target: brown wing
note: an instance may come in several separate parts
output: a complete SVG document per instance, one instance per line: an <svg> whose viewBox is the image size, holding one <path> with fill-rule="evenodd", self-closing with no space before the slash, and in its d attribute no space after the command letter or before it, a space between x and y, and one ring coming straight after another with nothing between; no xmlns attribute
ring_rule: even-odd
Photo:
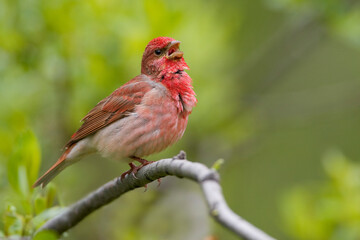
<svg viewBox="0 0 360 240"><path fill-rule="evenodd" d="M127 116L129 113L133 112L136 106L141 103L143 97L148 91L152 89L151 82L147 80L145 76L140 75L116 90L109 96L101 101L82 119L83 123L81 127L73 134L70 140L66 145L65 148L67 148L71 146L75 143L88 136L93 134L97 131L114 122L115 121Z"/></svg>

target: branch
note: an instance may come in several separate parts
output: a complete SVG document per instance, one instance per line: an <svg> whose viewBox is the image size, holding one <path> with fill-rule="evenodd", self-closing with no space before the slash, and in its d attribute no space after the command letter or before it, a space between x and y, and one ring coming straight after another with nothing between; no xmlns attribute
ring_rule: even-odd
<svg viewBox="0 0 360 240"><path fill-rule="evenodd" d="M123 194L136 188L140 188L153 181L169 175L173 175L182 178L187 178L199 183L205 196L212 217L222 225L232 231L237 235L245 239L260 240L272 240L274 239L249 223L234 213L227 205L222 194L222 190L219 184L219 176L216 171L208 168L204 165L200 163L191 162L185 159L185 153L181 152L180 154L172 159L166 159L160 160L152 164L147 165L140 169L135 178L131 175L127 175L122 181L119 177L107 183L69 207L62 213L45 223L38 231L49 230L54 231L60 235L73 227L92 212L109 203L119 197Z"/></svg>

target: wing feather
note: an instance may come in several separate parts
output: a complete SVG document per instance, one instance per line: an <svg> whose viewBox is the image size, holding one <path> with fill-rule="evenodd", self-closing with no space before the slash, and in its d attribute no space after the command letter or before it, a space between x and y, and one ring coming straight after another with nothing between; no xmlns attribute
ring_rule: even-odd
<svg viewBox="0 0 360 240"><path fill-rule="evenodd" d="M93 134L99 130L120 119L126 117L129 113L133 112L136 106L141 103L143 96L154 87L152 83L145 75L140 75L121 87L116 90L109 96L101 101L82 119L83 123L81 127L73 134L70 140L65 147L68 148L75 143L88 136Z"/></svg>

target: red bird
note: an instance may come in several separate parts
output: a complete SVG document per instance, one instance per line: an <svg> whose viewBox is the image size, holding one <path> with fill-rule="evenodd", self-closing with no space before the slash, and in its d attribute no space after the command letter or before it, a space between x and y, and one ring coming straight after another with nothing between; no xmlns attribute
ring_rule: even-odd
<svg viewBox="0 0 360 240"><path fill-rule="evenodd" d="M72 136L70 140L66 145L64 152L55 164L42 176L34 183L33 187L41 186L43 187L47 184L66 167L74 163L84 156L96 152L106 157L117 159L129 158L131 169L123 174L122 177L129 173L136 173L141 167L151 162L140 158L163 150L176 142L182 137L187 125L188 117L197 102L190 77L184 70L189 69L183 57L183 53L179 49L180 42L168 37L159 37L150 41L144 52L141 65L141 74L114 91L111 95L101 101L82 119L83 124ZM137 160L142 165L136 166L130 161Z"/></svg>

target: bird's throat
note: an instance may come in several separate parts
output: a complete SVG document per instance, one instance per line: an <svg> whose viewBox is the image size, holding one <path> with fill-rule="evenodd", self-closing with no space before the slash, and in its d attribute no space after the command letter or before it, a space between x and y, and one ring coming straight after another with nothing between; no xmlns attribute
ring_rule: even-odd
<svg viewBox="0 0 360 240"><path fill-rule="evenodd" d="M196 105L197 101L193 88L192 84L192 80L188 74L184 70L178 69L178 70L167 73L163 75L161 83L168 89L171 95L172 99L176 102L179 112L184 112L191 113L192 108Z"/></svg>

